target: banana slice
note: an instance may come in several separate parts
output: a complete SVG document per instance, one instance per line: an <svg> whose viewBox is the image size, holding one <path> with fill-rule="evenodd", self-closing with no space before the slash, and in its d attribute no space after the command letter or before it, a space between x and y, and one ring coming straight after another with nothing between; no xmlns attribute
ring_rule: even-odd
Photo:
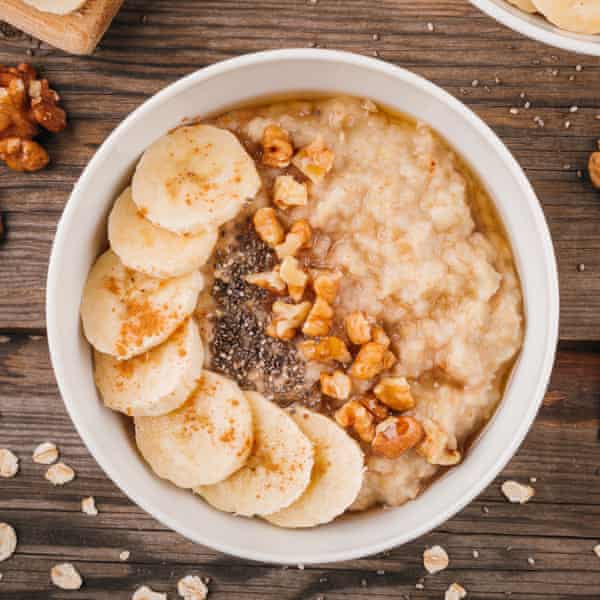
<svg viewBox="0 0 600 600"><path fill-rule="evenodd" d="M109 250L100 256L90 271L84 290L80 309L85 336L96 350L124 360L143 353L165 341L194 310L199 293L203 286L203 278L197 271L181 277L164 280L157 279L126 268L113 251Z"/></svg>
<svg viewBox="0 0 600 600"><path fill-rule="evenodd" d="M531 0L508 0L508 2L516 6L520 9L524 11L530 13L534 13L538 11L535 6Z"/></svg>
<svg viewBox="0 0 600 600"><path fill-rule="evenodd" d="M40 11L61 15L66 15L82 7L88 0L24 0L24 2Z"/></svg>
<svg viewBox="0 0 600 600"><path fill-rule="evenodd" d="M595 34L600 33L600 2L597 0L533 0L533 3L539 12L543 14L547 19L560 28L573 32L587 34Z"/></svg>
<svg viewBox="0 0 600 600"><path fill-rule="evenodd" d="M196 270L205 264L212 252L218 236L218 228L210 228L194 235L180 235L156 226L141 215L131 197L131 188L127 188L116 201L108 220L108 237L112 249L126 266L154 277L163 278L176 277Z"/></svg>
<svg viewBox="0 0 600 600"><path fill-rule="evenodd" d="M311 443L288 414L272 402L255 392L244 392L251 408L254 424L254 447L246 465L226 480L211 486L203 486L194 490L217 509L249 517L256 515L268 515L287 507L300 497L310 482L313 465L313 448Z"/></svg>
<svg viewBox="0 0 600 600"><path fill-rule="evenodd" d="M359 445L341 428L331 419L303 408L294 408L292 416L302 431L314 445L315 459L311 482L302 496L294 503L287 508L265 517L270 522L278 526L292 528L310 527L329 522L342 513L354 502L362 486L364 466L364 457Z"/></svg>
<svg viewBox="0 0 600 600"><path fill-rule="evenodd" d="M190 488L217 483L225 479L244 465L251 450L253 442L253 429L251 409L244 394L232 380L208 371L203 371L196 389L185 403L175 411L160 417L135 417L135 437L140 452L158 476L168 480L181 488Z"/></svg>
<svg viewBox="0 0 600 600"><path fill-rule="evenodd" d="M204 350L197 323L192 319L188 319L167 341L147 353L122 362L109 355L95 352L95 380L106 406L130 416L158 416L166 414L182 405L193 391L202 372L204 357Z"/></svg>
<svg viewBox="0 0 600 600"><path fill-rule="evenodd" d="M155 142L146 150L138 164L132 182L133 200L143 214L156 225L178 233L194 233L210 228L215 228L236 216L246 200L254 197L261 186L261 181L253 161L235 136L229 131L208 125L193 125L178 128Z"/></svg>

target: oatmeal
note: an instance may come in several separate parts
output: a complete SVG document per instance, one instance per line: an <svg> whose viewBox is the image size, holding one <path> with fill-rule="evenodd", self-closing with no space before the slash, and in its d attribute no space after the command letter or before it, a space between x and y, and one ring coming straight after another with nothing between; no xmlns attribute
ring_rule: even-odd
<svg viewBox="0 0 600 600"><path fill-rule="evenodd" d="M278 168L256 162L264 183L254 207L272 205L283 176L307 187L307 200L289 202L274 214L285 227L305 219L313 230L313 245L299 255L304 266L340 272L339 292L333 304L334 323L321 336L333 329L352 347L369 340L367 318L381 325L390 339L390 349L398 359L386 374L405 378L416 403L402 413L420 421L432 421L431 437L443 435L449 448L433 449L433 442L392 459L367 452L367 471L364 486L353 508L363 509L377 503L397 505L415 497L440 468L458 462L468 442L492 415L502 395L505 379L523 340L523 313L520 287L509 246L489 197L463 162L427 125L397 117L352 98L291 102L231 112L216 119L216 124L232 129L256 156L266 131L278 127L287 133L295 148L310 148L302 157L305 165L311 152L326 173L323 177L299 170L301 160ZM332 366L308 359L305 372L325 371L331 383L336 375ZM353 386L353 397L368 389L381 372L376 369ZM331 409L335 391L328 394L320 406ZM354 331L344 331L344 321L354 323Z"/></svg>

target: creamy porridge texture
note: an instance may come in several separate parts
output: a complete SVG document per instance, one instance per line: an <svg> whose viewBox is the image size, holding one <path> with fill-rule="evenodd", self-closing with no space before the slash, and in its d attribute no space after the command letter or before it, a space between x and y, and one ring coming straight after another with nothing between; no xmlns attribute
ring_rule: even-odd
<svg viewBox="0 0 600 600"><path fill-rule="evenodd" d="M311 102L289 102L223 116L218 122L258 145L267 126L276 124L289 133L295 147L301 148L320 136L335 155L334 167L322 181L309 183L308 203L287 213L290 223L305 218L317 233L312 249L305 259L312 265L340 270L343 274L334 310L340 320L357 310L363 311L384 325L398 359L391 372L409 379L416 406L410 413L420 420L432 419L448 433L450 447L459 448L490 418L501 396L506 373L520 347L523 334L521 291L509 247L487 196L457 156L427 125L393 117L364 100L342 98ZM362 509L381 502L396 506L414 497L439 468L411 449L396 459L368 455L365 485L353 508ZM260 194L269 195L268 184Z"/></svg>
<svg viewBox="0 0 600 600"><path fill-rule="evenodd" d="M141 157L129 187L118 196L108 219L109 248L93 264L82 296L81 313L84 333L94 348L95 380L105 406L133 419L137 449L156 475L196 494L217 509L246 517L258 516L277 526L293 528L321 526L349 510L364 510L375 505L397 506L416 497L441 470L457 465L501 399L506 380L523 340L523 312L520 286L507 240L488 195L458 155L427 125L387 112L367 99L341 98L283 101L233 110L202 122L183 125L155 141Z"/></svg>

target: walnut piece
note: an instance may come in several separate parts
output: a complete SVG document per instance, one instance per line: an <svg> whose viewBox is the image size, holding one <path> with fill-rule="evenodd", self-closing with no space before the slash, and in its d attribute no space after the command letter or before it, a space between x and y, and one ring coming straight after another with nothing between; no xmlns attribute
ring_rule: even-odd
<svg viewBox="0 0 600 600"><path fill-rule="evenodd" d="M278 257L281 260L288 256L294 256L303 248L309 247L312 239L312 230L309 224L305 219L295 222L286 236L284 241L276 246L275 250Z"/></svg>
<svg viewBox="0 0 600 600"><path fill-rule="evenodd" d="M246 275L243 279L248 283L260 287L274 294L280 295L284 295L287 289L285 281L281 278L278 266L272 271L262 272Z"/></svg>
<svg viewBox="0 0 600 600"><path fill-rule="evenodd" d="M295 206L305 206L308 201L308 193L306 184L298 182L292 176L286 175L276 177L273 190L273 203L282 210Z"/></svg>
<svg viewBox="0 0 600 600"><path fill-rule="evenodd" d="M293 300L297 302L302 299L308 280L308 276L302 269L298 260L292 256L286 256L281 263L279 272L281 278L287 285L288 291Z"/></svg>
<svg viewBox="0 0 600 600"><path fill-rule="evenodd" d="M57 587L64 590L77 590L81 588L83 581L79 573L73 565L69 563L56 564L51 570L50 573L52 583Z"/></svg>
<svg viewBox="0 0 600 600"><path fill-rule="evenodd" d="M0 448L0 476L4 478L10 478L14 477L17 473L19 469L19 461L16 455L10 450L5 448Z"/></svg>
<svg viewBox="0 0 600 600"><path fill-rule="evenodd" d="M51 442L43 442L34 449L32 458L35 463L40 464L48 465L53 464L57 460L59 455L58 450L55 444Z"/></svg>
<svg viewBox="0 0 600 600"><path fill-rule="evenodd" d="M330 304L333 304L337 296L340 284L341 274L333 271L325 270L313 270L312 275L312 286L315 294L323 299Z"/></svg>
<svg viewBox="0 0 600 600"><path fill-rule="evenodd" d="M352 384L350 378L340 370L335 370L333 374L323 373L320 374L320 378L321 392L327 396L340 400L345 400L349 398L351 392Z"/></svg>
<svg viewBox="0 0 600 600"><path fill-rule="evenodd" d="M411 393L410 386L404 377L383 377L374 388L374 393L378 400L390 408L400 412L406 411L414 408L415 402Z"/></svg>
<svg viewBox="0 0 600 600"><path fill-rule="evenodd" d="M425 437L416 448L416 452L431 464L436 465L449 466L457 464L461 459L461 454L457 448L457 441L455 437L447 432L432 419L426 419L421 423L425 433Z"/></svg>
<svg viewBox="0 0 600 600"><path fill-rule="evenodd" d="M322 137L320 135L308 145L302 148L292 159L292 163L307 177L314 183L320 183L331 170L334 162L334 153L326 146Z"/></svg>
<svg viewBox="0 0 600 600"><path fill-rule="evenodd" d="M267 166L278 168L284 168L289 166L294 150L287 132L277 125L270 125L265 128L262 138L263 153L262 162Z"/></svg>
<svg viewBox="0 0 600 600"><path fill-rule="evenodd" d="M359 400L374 416L377 421L381 421L385 419L389 416L389 411L387 407L379 402L373 395L369 394L362 396Z"/></svg>
<svg viewBox="0 0 600 600"><path fill-rule="evenodd" d="M0 523L0 562L5 561L13 555L16 549L17 543L17 538L16 533L13 527L7 523Z"/></svg>
<svg viewBox="0 0 600 600"><path fill-rule="evenodd" d="M379 326L375 326L372 330L372 341L382 345L388 350L391 343L390 339L383 328Z"/></svg>
<svg viewBox="0 0 600 600"><path fill-rule="evenodd" d="M265 243L271 247L275 247L283 241L285 236L285 231L282 225L279 221L276 215L275 209L268 207L264 207L255 212L253 219L253 224L258 235Z"/></svg>
<svg viewBox="0 0 600 600"><path fill-rule="evenodd" d="M352 357L344 341L337 337L332 336L322 338L318 341L312 340L306 340L299 343L299 348L306 360L312 360L322 362L336 361L346 363L351 361Z"/></svg>
<svg viewBox="0 0 600 600"><path fill-rule="evenodd" d="M590 179L593 185L598 189L600 189L600 151L596 151L591 154L589 160L588 164L588 168Z"/></svg>
<svg viewBox="0 0 600 600"><path fill-rule="evenodd" d="M306 319L302 328L302 332L306 335L312 337L320 337L325 336L328 334L333 322L334 312L330 305L321 297L317 297Z"/></svg>
<svg viewBox="0 0 600 600"><path fill-rule="evenodd" d="M377 425L374 438L372 444L372 449L375 454L388 458L393 459L397 458L420 442L423 437L423 429L418 421L411 417L389 417Z"/></svg>
<svg viewBox="0 0 600 600"><path fill-rule="evenodd" d="M283 340L290 340L295 337L297 328L301 326L311 309L311 303L306 301L298 304L291 304L281 301L276 301L272 306L273 318L267 328L267 333L269 336Z"/></svg>
<svg viewBox="0 0 600 600"><path fill-rule="evenodd" d="M208 593L208 589L201 577L189 575L179 580L177 587L177 593L185 600L206 600Z"/></svg>
<svg viewBox="0 0 600 600"><path fill-rule="evenodd" d="M386 355L386 347L375 342L369 342L362 346L351 367L349 373L351 376L361 380L367 380L373 378L384 370L384 362Z"/></svg>
<svg viewBox="0 0 600 600"><path fill-rule="evenodd" d="M357 400L350 400L335 412L334 417L337 423L344 428L352 428L363 441L369 443L373 440L375 433L375 417L362 403Z"/></svg>
<svg viewBox="0 0 600 600"><path fill-rule="evenodd" d="M427 549L423 552L423 562L425 568L431 575L446 569L449 565L449 558L447 553L444 548L438 545L432 547Z"/></svg>
<svg viewBox="0 0 600 600"><path fill-rule="evenodd" d="M58 94L50 88L47 79L31 81L29 85L29 95L31 99L31 114L36 122L49 131L56 133L65 129L67 124L66 115L65 111L57 105L60 99Z"/></svg>
<svg viewBox="0 0 600 600"><path fill-rule="evenodd" d="M371 341L371 326L364 312L360 311L356 311L345 316L345 330L351 342L356 345L362 345Z"/></svg>
<svg viewBox="0 0 600 600"><path fill-rule="evenodd" d="M49 156L43 147L35 141L14 137L10 137L0 140L0 160L4 161L8 167L16 171L33 172L41 169L47 165L49 161Z"/></svg>
<svg viewBox="0 0 600 600"><path fill-rule="evenodd" d="M522 504L526 503L534 496L535 492L534 488L528 485L524 485L512 480L508 480L503 483L501 487L502 492L509 502Z"/></svg>

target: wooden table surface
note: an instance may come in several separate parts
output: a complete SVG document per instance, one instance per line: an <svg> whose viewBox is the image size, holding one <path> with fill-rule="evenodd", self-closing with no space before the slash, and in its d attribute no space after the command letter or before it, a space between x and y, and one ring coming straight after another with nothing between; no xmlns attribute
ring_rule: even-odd
<svg viewBox="0 0 600 600"><path fill-rule="evenodd" d="M465 0L268 0L260 2L237 0L129 0L94 55L86 58L68 56L2 25L0 29L0 63L13 64L27 60L39 67L63 96L70 118L69 130L48 142L52 166L34 175L21 175L0 167L0 212L4 213L6 237L0 245L0 445L13 449L22 460L18 476L0 481L0 520L12 523L20 540L15 557L1 564L0 598L128 600L136 587L145 583L175 599L176 580L190 572L211 577L211 599L406 599L441 598L451 581L459 581L474 599L600 599L600 559L592 550L600 539L600 194L593 190L585 174L586 159L600 133L600 60L551 49L512 32L480 13ZM561 278L561 340L553 376L542 410L521 449L500 477L470 506L432 533L383 555L332 565L282 568L236 559L193 544L170 531L131 503L100 470L76 433L60 399L49 361L45 336L44 293L47 262L58 218L81 170L110 131L149 96L185 74L224 58L270 48L310 46L342 49L382 58L425 76L462 100L487 121L517 157L536 189L553 234ZM57 443L65 460L77 470L76 480L56 489L43 479L44 468L30 460L33 447L46 439ZM86 581L80 592L64 592L50 585L50 566L65 560L75 563ZM524 482L535 477L536 497L524 506L506 503L499 486L508 477ZM450 569L425 578L422 549L437 542L450 554ZM101 514L89 517L80 512L80 499L90 494L95 496ZM118 559L123 549L132 552L128 562Z"/></svg>

